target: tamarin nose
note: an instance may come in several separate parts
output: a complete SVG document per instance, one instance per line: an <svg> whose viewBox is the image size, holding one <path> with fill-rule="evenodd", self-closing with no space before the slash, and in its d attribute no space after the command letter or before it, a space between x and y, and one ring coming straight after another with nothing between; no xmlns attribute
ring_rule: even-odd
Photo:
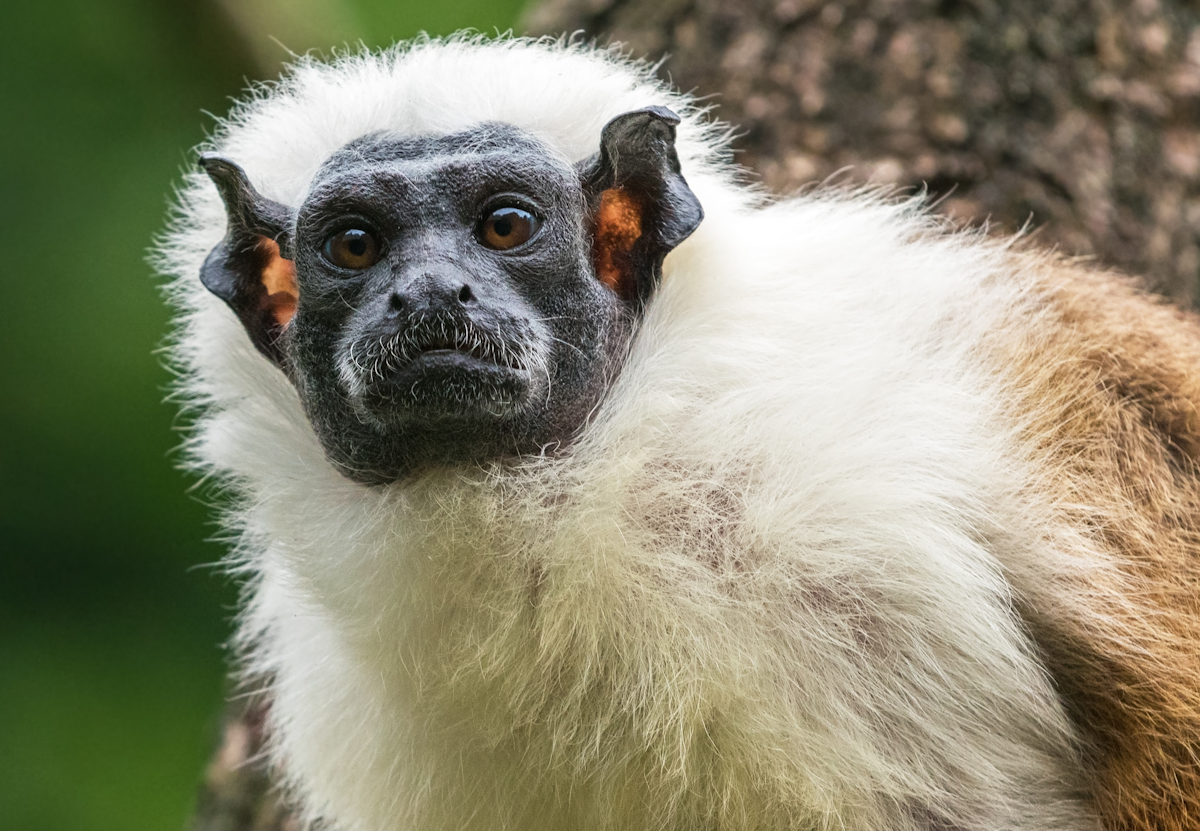
<svg viewBox="0 0 1200 831"><path fill-rule="evenodd" d="M457 276L433 275L427 274L402 286L398 286L394 288L389 299L389 306L392 314L449 311L472 304L476 301L476 295L470 284Z"/></svg>

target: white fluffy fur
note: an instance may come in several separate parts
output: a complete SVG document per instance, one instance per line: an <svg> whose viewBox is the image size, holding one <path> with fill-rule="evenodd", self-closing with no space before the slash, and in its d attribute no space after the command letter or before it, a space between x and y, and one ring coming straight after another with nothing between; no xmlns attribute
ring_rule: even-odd
<svg viewBox="0 0 1200 831"><path fill-rule="evenodd" d="M263 195L296 206L320 163L347 141L372 131L445 132L496 119L523 127L571 162L592 154L610 117L656 103L683 114L678 145L685 175L707 212L700 230L667 258L664 279L617 384L571 453L481 469L450 469L381 489L348 482L327 463L288 380L255 351L233 314L199 285L197 270L226 226L217 192L201 174L190 176L163 257L184 315L177 355L185 367L185 391L202 405L193 447L200 468L229 482L241 498L229 521L242 535L237 556L254 577L242 633L248 672L273 677L273 754L308 815L343 831L503 829L1095 829L1075 736L1011 606L1015 577L1035 583L1061 566L1041 534L1040 507L1024 502L1014 428L1000 417L1002 391L972 351L980 335L1023 303L1025 281L996 247L939 231L916 205L817 193L769 205L741 185L719 158L720 137L688 100L656 83L646 68L589 47L551 42L452 40L323 62L302 60L281 84L264 89L223 123L210 147L239 162Z"/></svg>

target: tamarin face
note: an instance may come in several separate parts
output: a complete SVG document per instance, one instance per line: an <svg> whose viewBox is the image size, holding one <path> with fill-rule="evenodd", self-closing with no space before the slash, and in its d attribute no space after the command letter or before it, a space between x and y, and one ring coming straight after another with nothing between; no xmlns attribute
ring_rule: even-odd
<svg viewBox="0 0 1200 831"><path fill-rule="evenodd" d="M559 159L534 137L509 125L488 124L450 135L416 137L375 134L351 142L323 163L299 208L280 205L256 193L236 163L210 155L200 161L221 192L228 214L228 232L202 268L201 281L236 312L256 347L290 376L330 460L348 477L366 484L386 484L431 464L478 462L540 451L572 440L616 373L639 312L659 283L663 257L698 226L703 211L681 175L674 145L675 114L657 106L620 116L603 128L599 154L574 166Z"/></svg>

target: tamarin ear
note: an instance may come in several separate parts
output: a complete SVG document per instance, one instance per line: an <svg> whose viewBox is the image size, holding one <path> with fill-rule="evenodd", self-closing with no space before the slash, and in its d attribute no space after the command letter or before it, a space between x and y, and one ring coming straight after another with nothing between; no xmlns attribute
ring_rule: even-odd
<svg viewBox="0 0 1200 831"><path fill-rule="evenodd" d="M599 154L578 164L591 227L593 263L598 279L624 299L639 306L649 299L661 280L661 265L666 255L697 228L703 217L703 209L682 175L675 147L675 129L681 118L666 107L654 106L616 116L602 130Z"/></svg>
<svg viewBox="0 0 1200 831"><path fill-rule="evenodd" d="M209 254L200 271L200 279L205 287L228 304L241 321L257 349L282 368L285 360L280 337L296 310L298 294L294 263L288 256L291 211L285 206L263 197L253 189L244 171L229 159L204 154L198 162L215 184L226 207L227 229L224 239Z"/></svg>

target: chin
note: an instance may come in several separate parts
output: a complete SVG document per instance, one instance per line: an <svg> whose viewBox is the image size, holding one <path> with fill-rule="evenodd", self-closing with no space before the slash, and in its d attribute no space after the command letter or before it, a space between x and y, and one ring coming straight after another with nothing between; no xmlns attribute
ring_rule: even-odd
<svg viewBox="0 0 1200 831"><path fill-rule="evenodd" d="M457 352L437 351L424 354L405 366L367 385L359 396L353 400L354 408L372 423L387 429L414 423L436 424L449 419L454 422L488 422L512 417L526 409L531 402L533 387L529 371L499 365Z"/></svg>

